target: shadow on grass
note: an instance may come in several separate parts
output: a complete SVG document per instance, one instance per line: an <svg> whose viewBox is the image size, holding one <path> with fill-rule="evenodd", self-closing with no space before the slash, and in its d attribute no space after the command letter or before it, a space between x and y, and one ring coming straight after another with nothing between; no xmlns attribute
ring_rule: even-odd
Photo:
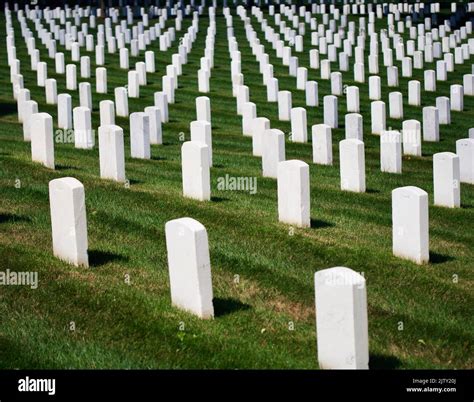
<svg viewBox="0 0 474 402"><path fill-rule="evenodd" d="M211 201L214 202L218 202L216 203L228 201L231 199L223 197L211 196Z"/></svg>
<svg viewBox="0 0 474 402"><path fill-rule="evenodd" d="M160 156L151 156L150 160L151 159L152 160L159 161L166 160L167 158Z"/></svg>
<svg viewBox="0 0 474 402"><path fill-rule="evenodd" d="M6 223L23 222L31 222L31 218L26 216L17 215L8 213L0 213L0 224Z"/></svg>
<svg viewBox="0 0 474 402"><path fill-rule="evenodd" d="M326 221L318 219L315 219L311 218L310 222L310 226L311 228L320 229L325 228L332 227L336 226L333 223Z"/></svg>
<svg viewBox="0 0 474 402"><path fill-rule="evenodd" d="M216 317L220 317L240 311L244 311L250 309L251 307L249 304L243 303L236 299L230 298L214 298L213 301L214 308L214 312Z"/></svg>
<svg viewBox="0 0 474 402"><path fill-rule="evenodd" d="M78 168L74 166L68 165L64 165L58 164L60 165L55 165L55 169L58 170L78 170Z"/></svg>
<svg viewBox="0 0 474 402"><path fill-rule="evenodd" d="M0 106L0 115L1 117L14 114L17 114L18 110L16 105L12 103L1 103Z"/></svg>
<svg viewBox="0 0 474 402"><path fill-rule="evenodd" d="M95 250L88 250L89 262L90 267L98 267L106 264L111 262L120 261L127 261L129 257L125 257L121 255L105 251Z"/></svg>
<svg viewBox="0 0 474 402"><path fill-rule="evenodd" d="M401 367L401 361L396 357L387 355L375 354L371 354L369 358L369 369L395 369Z"/></svg>
<svg viewBox="0 0 474 402"><path fill-rule="evenodd" d="M380 190L372 189L366 189L366 193L373 194L380 193Z"/></svg>
<svg viewBox="0 0 474 402"><path fill-rule="evenodd" d="M451 256L434 252L430 252L429 258L429 262L433 264L437 264L446 262L454 260L455 259Z"/></svg>

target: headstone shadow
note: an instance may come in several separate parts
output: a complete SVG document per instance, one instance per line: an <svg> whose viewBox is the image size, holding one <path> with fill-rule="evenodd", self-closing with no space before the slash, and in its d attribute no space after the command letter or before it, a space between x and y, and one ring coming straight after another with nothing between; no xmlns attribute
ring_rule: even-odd
<svg viewBox="0 0 474 402"><path fill-rule="evenodd" d="M60 165L55 165L55 169L58 170L78 170L78 168L74 166L69 165L65 165L59 164Z"/></svg>
<svg viewBox="0 0 474 402"><path fill-rule="evenodd" d="M446 262L454 260L455 259L451 256L430 251L429 262L432 264L437 264Z"/></svg>
<svg viewBox="0 0 474 402"><path fill-rule="evenodd" d="M388 355L378 354L370 354L369 361L369 369L395 369L401 367L401 361L397 357Z"/></svg>
<svg viewBox="0 0 474 402"><path fill-rule="evenodd" d="M223 202L231 200L228 198L215 196L211 196L211 201L214 202Z"/></svg>
<svg viewBox="0 0 474 402"><path fill-rule="evenodd" d="M230 298L214 298L213 301L214 309L214 313L216 317L220 317L234 313L238 311L243 311L248 310L252 307L249 304L243 303L236 299Z"/></svg>
<svg viewBox="0 0 474 402"><path fill-rule="evenodd" d="M127 261L129 257L125 257L119 254L114 253L106 251L96 250L88 250L89 262L90 267L99 267L111 262L123 261Z"/></svg>
<svg viewBox="0 0 474 402"><path fill-rule="evenodd" d="M323 220L311 218L310 222L310 226L311 228L320 229L325 228L332 227L336 226L333 223Z"/></svg>
<svg viewBox="0 0 474 402"><path fill-rule="evenodd" d="M0 224L6 223L21 222L31 222L31 218L26 216L24 216L8 213L0 213Z"/></svg>

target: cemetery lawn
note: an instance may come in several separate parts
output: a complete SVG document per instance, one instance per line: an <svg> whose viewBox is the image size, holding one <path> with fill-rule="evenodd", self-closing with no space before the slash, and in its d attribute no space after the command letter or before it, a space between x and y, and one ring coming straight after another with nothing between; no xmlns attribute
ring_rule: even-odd
<svg viewBox="0 0 474 402"><path fill-rule="evenodd" d="M211 91L214 166L211 170L212 201L200 202L182 198L180 150L184 136L189 141L189 123L194 120L199 60L203 55L208 18L202 15L198 36L179 81L175 104L170 105L170 123L163 125L164 145L152 146L152 160L130 159L128 118L115 119L125 132L126 171L130 186L99 179L99 150L76 150L73 144L55 143L55 172L31 162L29 143L24 142L10 83L5 46L0 46L0 271L38 271L40 285L35 290L22 286L0 286L0 368L317 368L313 276L317 270L343 265L363 274L367 280L370 368L474 368L474 318L474 186L462 184L460 209L433 207L432 157L435 152L455 151L455 140L468 137L468 128L474 126L474 97L464 97L465 112L451 112L452 125L440 126L441 142L423 144L423 157L403 157L403 175L380 173L379 137L370 134L370 107L367 84L359 84L364 128L367 192L358 194L340 191L338 142L344 138L345 97L339 97L339 129L333 130L334 167L312 165L312 145L286 142L286 159L300 159L310 164L312 228L299 229L278 223L276 180L261 177L261 159L252 156L251 137L244 137L231 89L230 66L225 23L219 8ZM196 219L206 227L209 238L216 318L205 322L171 306L164 231L166 221L187 216ZM48 181L65 176L74 176L85 185L91 269L74 267L53 258L48 197ZM430 264L420 266L391 256L391 190L409 184L426 190L430 197ZM271 126L289 133L290 124L278 121L276 103L266 103L266 91L239 18L234 16L235 33L242 56L242 70L258 115L271 119ZM170 51L156 53L157 73L148 74L148 86L141 88L140 100L129 99L130 114L153 104L153 93L161 89L161 78L191 20L186 18ZM45 105L44 88L38 88L18 23L14 17L17 51L25 84L42 112L57 116L56 106ZM93 128L99 125L98 101L113 98L113 88L127 84L126 71L118 69L118 54L106 55L109 95L97 95L93 77ZM305 106L304 92L295 90L296 83L265 40L255 18L251 20L273 63L281 89L293 91L293 106ZM217 179L226 175L237 177L258 177L258 192L252 195L244 191L217 191ZM471 71L471 63L467 62L448 75L449 82L437 82L437 93L422 92L422 106L434 105L436 96L449 96L449 85L462 82L462 75ZM396 89L403 93L405 119L422 119L422 108L408 106L408 79L400 76L400 88L386 88L386 72L380 57L383 101L388 102L388 93ZM330 92L330 81L320 80L319 70L309 70L308 79L319 81L319 108L308 108L308 126L322 122L322 98ZM37 38L42 60L48 62L48 77L58 78L58 93L65 92L65 78L54 73L54 64ZM298 55L301 65L309 68L310 35L305 35L305 52ZM5 44L5 18L1 15L0 42ZM401 130L402 120L387 120L387 126ZM351 71L343 74L343 84L354 84ZM414 78L423 82L422 70L414 70ZM91 72L95 71L94 54L80 51L91 56ZM78 92L71 93L74 107L78 105ZM142 58L130 58L131 66Z"/></svg>

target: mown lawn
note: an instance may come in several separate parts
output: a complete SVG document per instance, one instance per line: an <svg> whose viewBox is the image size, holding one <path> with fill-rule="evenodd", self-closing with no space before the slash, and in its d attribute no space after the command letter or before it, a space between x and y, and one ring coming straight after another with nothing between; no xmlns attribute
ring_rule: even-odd
<svg viewBox="0 0 474 402"><path fill-rule="evenodd" d="M52 171L31 162L29 143L24 142L10 83L5 46L0 47L0 156L0 270L38 271L39 288L0 286L0 368L317 368L313 276L316 270L342 265L363 273L367 280L371 368L474 368L473 352L474 186L462 184L461 209L433 207L432 154L444 151L455 151L455 140L467 137L468 128L474 125L474 97L464 97L465 112L452 112L452 125L442 126L440 143L423 143L423 157L403 157L403 175L380 173L379 138L370 134L370 107L367 84L359 84L365 137L367 192L362 195L340 191L338 142L344 138L345 97L339 97L339 129L333 131L334 167L313 165L311 144L286 143L286 159L300 159L310 164L312 228L299 229L278 223L276 180L261 177L261 159L252 156L251 138L242 136L241 124L232 95L226 25L219 8L211 89L214 165L211 170L212 201L200 202L182 198L180 149L183 135L189 140L189 123L195 119L199 59L203 56L208 17L200 17L200 31L179 80L175 104L170 105L170 122L163 126L164 145L152 147L152 160L130 159L128 119L115 119L125 132L127 186L99 179L99 150L76 150L73 144L55 144L56 171ZM216 312L214 321L203 321L170 306L164 227L168 220L188 216L196 219L208 229ZM48 191L48 181L64 176L74 176L85 185L91 269L72 267L52 257ZM430 264L421 266L391 256L391 192L395 187L417 185L430 194ZM234 29L242 56L242 70L258 115L271 119L271 126L289 133L290 124L278 121L276 103L266 103L266 89L246 38L242 21L234 15ZM187 19L168 53L156 49L157 72L148 76L148 86L140 88L140 100L129 100L130 114L153 104L153 93L161 89L161 78L191 20ZM26 86L42 112L51 113L56 125L56 107L45 105L44 88L38 88L18 23L15 19L16 45ZM99 125L98 101L113 98L113 88L127 84L126 71L119 69L118 54L106 54L109 95L95 94L95 78L90 79L93 90L93 128ZM273 52L254 17L251 21L269 55L281 89L293 91L293 106L305 106L304 94ZM387 88L385 68L380 54L380 74L388 113L388 93L397 89L404 93L404 119L422 119L422 108L408 106L408 80L399 73L400 88ZM240 191L217 191L217 178L227 175L258 178L258 192L254 195ZM437 82L437 94L422 92L422 106L434 105L436 96L449 96L449 85L462 82L462 75L471 72L471 62L467 62L448 75L449 82ZM322 122L322 97L330 93L330 82L320 79L319 70L309 70L309 78L319 81L320 108L308 108L308 126ZM37 38L42 60L48 62L48 76L58 79L58 93L65 92L65 77L54 74L54 64ZM298 55L301 66L309 67L310 34L305 35L305 52ZM1 15L0 41L5 45L5 17ZM400 130L403 121L387 119L387 126ZM353 84L353 73L344 72L344 84ZM95 54L80 50L91 57L91 72L95 72ZM420 70L414 70L414 78L424 82ZM70 64L70 53L58 46ZM78 105L78 92L73 94L73 107ZM130 59L131 68L143 57Z"/></svg>

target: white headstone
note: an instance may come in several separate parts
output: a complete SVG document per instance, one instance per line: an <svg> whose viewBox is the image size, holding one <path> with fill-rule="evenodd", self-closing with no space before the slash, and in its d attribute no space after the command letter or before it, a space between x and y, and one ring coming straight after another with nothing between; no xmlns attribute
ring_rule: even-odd
<svg viewBox="0 0 474 402"><path fill-rule="evenodd" d="M408 104L414 106L420 106L421 104L421 84L419 81L415 80L411 80L408 84Z"/></svg>
<svg viewBox="0 0 474 402"><path fill-rule="evenodd" d="M367 301L365 281L364 277L351 269L343 267L336 267L315 272L315 279L317 339L318 360L320 369L368 369L369 357L368 332Z"/></svg>
<svg viewBox="0 0 474 402"><path fill-rule="evenodd" d="M291 92L289 91L280 91L278 94L278 106L279 120L282 121L289 121L290 119L291 112L292 106L292 99Z"/></svg>
<svg viewBox="0 0 474 402"><path fill-rule="evenodd" d="M128 98L127 89L124 87L117 87L114 91L115 98L116 112L117 116L124 117L128 117L129 115L128 102Z"/></svg>
<svg viewBox="0 0 474 402"><path fill-rule="evenodd" d="M32 100L29 100L24 102L23 109L23 135L24 141L31 141L32 126L31 122L31 118L33 114L38 113L38 106L37 102Z"/></svg>
<svg viewBox="0 0 474 402"><path fill-rule="evenodd" d="M434 204L451 208L460 207L460 162L459 158L456 154L449 152L441 152L433 155L433 170L434 192Z"/></svg>
<svg viewBox="0 0 474 402"><path fill-rule="evenodd" d="M300 227L310 227L310 189L309 166L304 162L297 160L283 161L278 164L277 182L278 192L278 207L279 221L281 222Z"/></svg>
<svg viewBox="0 0 474 402"><path fill-rule="evenodd" d="M390 92L389 95L389 114L390 118L395 119L402 119L403 117L403 100L402 93L400 92Z"/></svg>
<svg viewBox="0 0 474 402"><path fill-rule="evenodd" d="M464 93L463 86L461 85L451 85L450 88L450 96L451 110L456 111L463 111L464 109Z"/></svg>
<svg viewBox="0 0 474 402"><path fill-rule="evenodd" d="M211 124L211 112L210 99L205 96L201 96L196 98L196 115L197 120L202 120L207 121Z"/></svg>
<svg viewBox="0 0 474 402"><path fill-rule="evenodd" d="M431 142L439 142L439 112L437 108L432 106L428 106L423 108L423 140Z"/></svg>
<svg viewBox="0 0 474 402"><path fill-rule="evenodd" d="M130 128L131 154L132 158L149 159L151 158L150 141L150 127L149 117L146 113L140 112L137 112L130 114Z"/></svg>
<svg viewBox="0 0 474 402"><path fill-rule="evenodd" d="M346 88L346 96L347 112L350 113L359 113L360 111L360 105L359 88L355 86L350 86Z"/></svg>
<svg viewBox="0 0 474 402"><path fill-rule="evenodd" d="M109 100L104 100L99 103L100 117L100 126L109 125L115 125L115 109L114 102Z"/></svg>
<svg viewBox="0 0 474 402"><path fill-rule="evenodd" d="M96 92L99 93L107 93L107 69L104 67L100 67L96 69Z"/></svg>
<svg viewBox="0 0 474 402"><path fill-rule="evenodd" d="M355 113L349 113L345 115L345 138L348 139L352 138L357 139L363 141L363 118L361 114Z"/></svg>
<svg viewBox="0 0 474 402"><path fill-rule="evenodd" d="M275 129L271 129L264 132L263 136L262 159L262 164L263 176L266 177L277 178L278 172L278 163L285 160L285 135L281 130Z"/></svg>
<svg viewBox="0 0 474 402"><path fill-rule="evenodd" d="M205 143L198 141L190 141L183 143L181 150L182 164L182 173L183 195L186 197L196 199L202 201L210 200L211 196L210 180L209 152L208 147Z"/></svg>
<svg viewBox="0 0 474 402"><path fill-rule="evenodd" d="M315 81L307 81L306 84L305 94L306 96L306 106L318 106L319 104L318 89L318 83Z"/></svg>
<svg viewBox="0 0 474 402"><path fill-rule="evenodd" d="M190 125L191 141L196 142L194 141L200 142L204 144L208 147L209 166L212 167L213 156L212 153L212 134L211 125L208 121L204 120L198 120L197 121L193 121Z"/></svg>
<svg viewBox="0 0 474 402"><path fill-rule="evenodd" d="M163 92L155 92L154 95L154 102L155 106L159 108L161 113L161 119L162 123L166 123L169 122L168 102L167 95Z"/></svg>
<svg viewBox="0 0 474 402"><path fill-rule="evenodd" d="M243 105L242 112L242 132L244 136L252 136L252 124L253 120L257 117L256 107L255 103L249 102L248 102Z"/></svg>
<svg viewBox="0 0 474 402"><path fill-rule="evenodd" d="M296 108L291 108L291 136L292 142L307 143L307 124L306 109L301 107Z"/></svg>
<svg viewBox="0 0 474 402"><path fill-rule="evenodd" d="M139 76L137 71L133 70L128 72L128 86L127 90L129 99L130 98L139 98L139 86L140 88L139 81Z"/></svg>
<svg viewBox="0 0 474 402"><path fill-rule="evenodd" d="M451 113L450 98L445 96L441 96L436 98L436 107L438 110L439 124L451 124Z"/></svg>
<svg viewBox="0 0 474 402"><path fill-rule="evenodd" d="M31 117L31 149L32 159L34 162L38 162L51 169L55 169L54 156L54 147L53 124L51 115L44 113L34 113Z"/></svg>
<svg viewBox="0 0 474 402"><path fill-rule="evenodd" d="M381 98L381 80L379 76L370 76L369 79L369 99L372 100L380 100Z"/></svg>
<svg viewBox="0 0 474 402"><path fill-rule="evenodd" d="M392 229L393 253L395 256L410 260L418 264L422 264L429 261L429 229L428 206L428 194L423 190L417 187L411 186L395 188L392 192Z"/></svg>
<svg viewBox="0 0 474 402"><path fill-rule="evenodd" d="M420 122L416 120L405 120L402 125L403 149L403 154L408 155L418 156L422 156L421 128Z"/></svg>
<svg viewBox="0 0 474 402"><path fill-rule="evenodd" d="M336 96L332 95L327 95L323 97L324 109L324 124L328 125L332 128L338 128L338 100Z"/></svg>
<svg viewBox="0 0 474 402"><path fill-rule="evenodd" d="M121 127L114 125L101 125L98 130L99 142L100 178L114 180L120 182L125 182L125 168L124 145L124 135Z"/></svg>
<svg viewBox="0 0 474 402"><path fill-rule="evenodd" d="M46 99L46 103L49 104L53 104L53 105L57 103L57 85L56 80L51 78L52 79L47 79L45 83Z"/></svg>
<svg viewBox="0 0 474 402"><path fill-rule="evenodd" d="M161 113L158 107L154 106L149 106L144 109L145 114L147 114L149 118L149 130L150 144L158 145L162 144L162 130L161 117Z"/></svg>
<svg viewBox="0 0 474 402"><path fill-rule="evenodd" d="M375 101L371 103L371 129L373 134L380 135L386 128L386 107L384 101Z"/></svg>
<svg viewBox="0 0 474 402"><path fill-rule="evenodd" d="M89 267L88 255L87 251L88 247L86 211L84 187L77 179L70 177L56 179L49 181L49 193L52 233L53 252L56 257L62 260L77 266Z"/></svg>
<svg viewBox="0 0 474 402"><path fill-rule="evenodd" d="M365 157L364 144L362 141L355 139L347 139L339 142L340 166L340 171L341 189L346 191L361 192L365 192L366 188L365 177Z"/></svg>
<svg viewBox="0 0 474 402"><path fill-rule="evenodd" d="M91 110L86 107L80 106L73 109L74 137L75 135L75 147L83 149L93 149L95 141L94 137L94 133L92 129L91 116Z"/></svg>
<svg viewBox="0 0 474 402"><path fill-rule="evenodd" d="M380 144L380 157L381 171L391 173L402 173L402 159L401 138L401 134L397 131L384 131L381 133Z"/></svg>
<svg viewBox="0 0 474 402"><path fill-rule="evenodd" d="M165 227L167 254L172 304L177 307L192 313L203 319L214 318L212 281L208 241L206 229L202 224L191 218L181 218L167 222Z"/></svg>
<svg viewBox="0 0 474 402"><path fill-rule="evenodd" d="M474 139L468 138L456 140L456 153L460 160L460 181L464 183L474 184Z"/></svg>
<svg viewBox="0 0 474 402"><path fill-rule="evenodd" d="M332 130L330 126L324 124L312 125L312 137L313 159L313 163L317 164L328 165L332 165L333 160L332 149Z"/></svg>
<svg viewBox="0 0 474 402"><path fill-rule="evenodd" d="M262 118L257 118L253 119L251 124L252 146L252 152L253 156L262 156L263 138L265 131L270 129L270 120L266 118L260 117Z"/></svg>
<svg viewBox="0 0 474 402"><path fill-rule="evenodd" d="M79 85L79 102L80 106L92 109L92 98L91 87L90 83L86 82L81 82Z"/></svg>

